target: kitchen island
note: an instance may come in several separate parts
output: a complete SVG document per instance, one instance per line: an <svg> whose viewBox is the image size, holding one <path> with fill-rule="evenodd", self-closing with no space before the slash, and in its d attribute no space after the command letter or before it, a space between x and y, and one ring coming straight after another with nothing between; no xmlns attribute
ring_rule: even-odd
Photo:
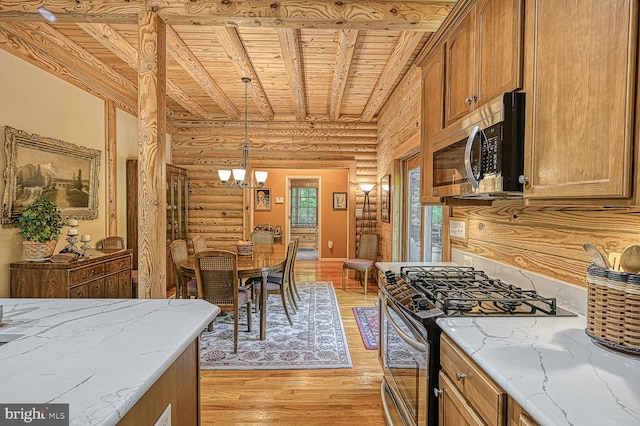
<svg viewBox="0 0 640 426"><path fill-rule="evenodd" d="M218 307L202 300L145 299L0 299L0 305L4 305L4 316L0 330L0 338L12 335L16 339L0 346L0 403L41 404L69 404L69 425L153 424L171 403L172 424L197 424L199 419L199 334L220 311ZM186 417L194 422L184 423Z"/></svg>

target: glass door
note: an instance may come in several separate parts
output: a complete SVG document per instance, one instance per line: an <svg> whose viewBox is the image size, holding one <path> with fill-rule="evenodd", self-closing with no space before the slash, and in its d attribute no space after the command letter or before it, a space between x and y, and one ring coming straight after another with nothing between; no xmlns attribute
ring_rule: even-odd
<svg viewBox="0 0 640 426"><path fill-rule="evenodd" d="M403 207L404 211L404 249L404 261L423 261L427 262L434 261L441 261L442 257L442 206L422 206L420 199L420 156L416 155L405 160L403 177L404 199Z"/></svg>

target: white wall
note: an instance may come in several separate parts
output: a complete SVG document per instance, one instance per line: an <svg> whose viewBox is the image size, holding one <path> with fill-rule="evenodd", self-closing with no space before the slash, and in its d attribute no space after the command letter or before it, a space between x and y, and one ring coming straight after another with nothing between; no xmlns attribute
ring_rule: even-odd
<svg viewBox="0 0 640 426"><path fill-rule="evenodd" d="M20 59L0 50L0 139L4 147L4 125L14 128L101 151L98 196L98 220L80 221L79 230L81 234L91 234L94 242L106 235L105 140L105 118L104 101L62 80L55 77ZM125 158L137 156L137 119L119 111L117 115L117 132L118 144L117 161L118 165L117 190L118 214L118 233L126 236L126 175ZM0 229L0 297L9 297L9 263L24 259L20 236L15 225L2 225ZM0 169L5 170L6 164L5 153L0 158ZM56 250L63 248L66 243L62 237ZM4 179L0 184L0 193L4 193L5 185Z"/></svg>

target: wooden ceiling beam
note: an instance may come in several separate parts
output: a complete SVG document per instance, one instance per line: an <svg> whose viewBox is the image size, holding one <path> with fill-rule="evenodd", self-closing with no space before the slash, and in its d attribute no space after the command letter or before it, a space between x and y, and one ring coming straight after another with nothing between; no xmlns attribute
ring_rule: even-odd
<svg viewBox="0 0 640 426"><path fill-rule="evenodd" d="M37 24L39 30L34 29L33 23L26 24L5 22L0 24L0 28L16 37L18 40L5 37L3 43L8 46L7 51L29 59L29 61L71 83L103 98L112 100L125 111L136 114L137 106L137 90L134 84L91 55L46 24Z"/></svg>
<svg viewBox="0 0 640 426"><path fill-rule="evenodd" d="M362 116L362 121L371 121L377 114L390 94L396 81L407 64L416 48L424 35L423 33L409 32L402 33L398 42L375 86L363 111Z"/></svg>
<svg viewBox="0 0 640 426"><path fill-rule="evenodd" d="M419 31L435 32L457 0L411 0L402 2L383 0L346 0L331 2L303 2L296 0L241 0L216 2L200 0L81 0L1 0L0 5L0 21L19 20L25 21L42 20L37 8L44 7L55 15L60 22L84 22L135 23L138 12L145 10L156 12L169 24L215 25L237 27L304 28Z"/></svg>
<svg viewBox="0 0 640 426"><path fill-rule="evenodd" d="M306 120L306 111L305 94L299 36L299 30L287 28L277 28L277 33L279 40L289 84L292 94L293 105L297 119L301 121Z"/></svg>
<svg viewBox="0 0 640 426"><path fill-rule="evenodd" d="M166 26L167 40L167 50L183 68L205 91L220 107L231 119L239 119L241 115L239 111L222 90L206 69L171 26Z"/></svg>
<svg viewBox="0 0 640 426"><path fill-rule="evenodd" d="M274 116L274 112L272 107L261 84L257 74L254 69L250 59L238 34L235 28L223 27L214 27L213 30L219 42L227 54L238 74L242 77L248 77L252 79L248 89L262 116L267 120L272 120Z"/></svg>
<svg viewBox="0 0 640 426"><path fill-rule="evenodd" d="M331 119L336 121L339 119L342 101L346 87L349 71L352 61L358 34L358 30L341 30L339 33L338 45L336 55L336 65L334 69L334 74L329 107L329 115Z"/></svg>
<svg viewBox="0 0 640 426"><path fill-rule="evenodd" d="M138 71L138 51L112 27L108 24L100 23L80 23L77 25L90 35L96 40L126 63L133 69ZM177 85L169 79L167 79L167 95L196 117L205 119L210 118L207 111L196 102Z"/></svg>

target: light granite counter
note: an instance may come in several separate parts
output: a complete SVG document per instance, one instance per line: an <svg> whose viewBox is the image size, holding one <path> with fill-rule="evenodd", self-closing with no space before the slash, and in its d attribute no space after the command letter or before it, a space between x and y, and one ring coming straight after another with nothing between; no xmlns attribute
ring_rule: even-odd
<svg viewBox="0 0 640 426"><path fill-rule="evenodd" d="M25 334L21 337L0 347L0 403L70 403L70 425L112 425L117 423L177 358L219 312L219 307L201 300L145 299L0 299L0 305L4 305L4 316L0 334Z"/></svg>
<svg viewBox="0 0 640 426"><path fill-rule="evenodd" d="M627 355L600 347L592 342L585 332L586 320L584 316L573 317L443 318L436 320L441 328L541 425L614 426L640 425L640 357Z"/></svg>

